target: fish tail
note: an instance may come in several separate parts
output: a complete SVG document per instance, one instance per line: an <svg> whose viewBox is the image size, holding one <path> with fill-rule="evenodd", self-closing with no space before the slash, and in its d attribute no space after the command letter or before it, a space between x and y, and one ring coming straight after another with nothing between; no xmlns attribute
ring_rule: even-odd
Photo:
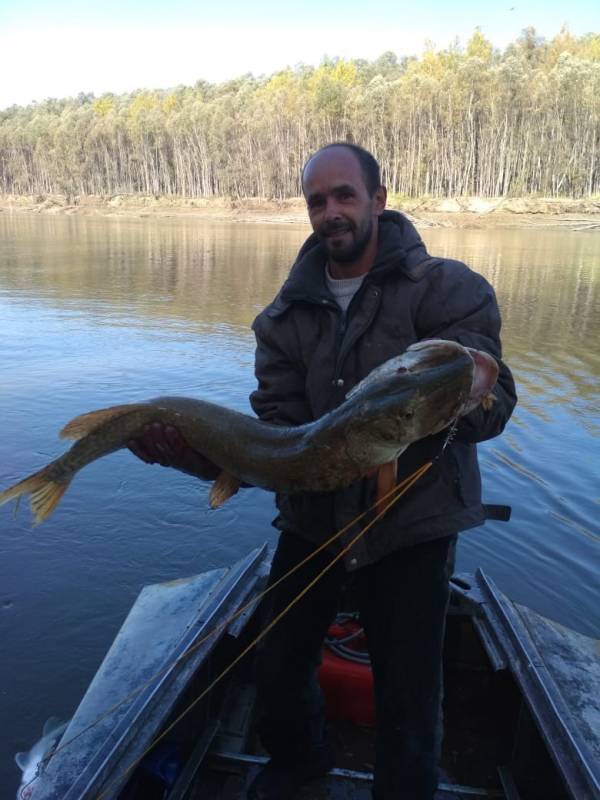
<svg viewBox="0 0 600 800"><path fill-rule="evenodd" d="M52 475L53 464L49 464L41 470L0 493L0 506L13 499L18 500L25 495L30 495L30 506L35 519L35 524L39 524L49 516L55 508L70 484L71 477L58 479Z"/></svg>
<svg viewBox="0 0 600 800"><path fill-rule="evenodd" d="M229 498L237 493L241 485L241 481L237 478L226 471L222 471L215 480L211 488L209 495L209 506L214 509L218 508L226 502Z"/></svg>
<svg viewBox="0 0 600 800"><path fill-rule="evenodd" d="M118 405L82 414L70 421L59 433L60 438L65 439L79 440L95 431L108 422L133 411L143 408L145 404L126 404L124 405Z"/></svg>

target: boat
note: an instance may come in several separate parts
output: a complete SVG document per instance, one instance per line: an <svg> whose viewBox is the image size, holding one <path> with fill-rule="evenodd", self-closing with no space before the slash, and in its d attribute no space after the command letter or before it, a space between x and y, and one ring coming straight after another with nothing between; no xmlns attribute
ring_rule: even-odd
<svg viewBox="0 0 600 800"><path fill-rule="evenodd" d="M266 758L253 731L254 688L252 678L251 643L260 632L258 606L267 579L272 553L264 544L233 565L175 581L144 587L62 736L38 767L38 774L26 791L31 800L238 800ZM445 686L443 775L435 800L502 798L509 800L598 800L600 796L600 643L548 619L506 597L480 569L475 573L453 575L444 657ZM324 778L305 786L300 800L366 800L371 797L373 757L372 728L340 718L339 707L330 726L339 764Z"/></svg>

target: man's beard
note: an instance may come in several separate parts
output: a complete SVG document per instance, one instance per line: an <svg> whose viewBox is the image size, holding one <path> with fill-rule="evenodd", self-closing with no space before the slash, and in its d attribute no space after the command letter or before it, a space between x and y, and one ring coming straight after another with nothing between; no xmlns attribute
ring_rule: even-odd
<svg viewBox="0 0 600 800"><path fill-rule="evenodd" d="M323 226L319 232L318 237L325 247L329 255L335 262L342 263L346 263L356 261L364 252L371 238L373 230L373 221L369 218L364 227L357 231L357 237L348 244L340 247L332 247L328 237L330 233L355 230L346 224L342 225L333 225Z"/></svg>

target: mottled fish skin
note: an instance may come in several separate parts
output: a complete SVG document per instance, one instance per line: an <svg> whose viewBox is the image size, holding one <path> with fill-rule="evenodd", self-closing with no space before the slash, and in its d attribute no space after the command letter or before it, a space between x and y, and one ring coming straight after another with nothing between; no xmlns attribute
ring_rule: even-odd
<svg viewBox="0 0 600 800"><path fill-rule="evenodd" d="M89 463L127 446L127 442L140 436L148 423L158 422L178 428L191 447L222 469L211 491L210 501L213 508L226 501L242 482L276 492L331 491L347 485L380 466L394 460L414 441L441 431L490 391L499 372L495 361L486 354L469 351L457 343L440 340L423 341L374 370L350 392L343 404L312 423L284 428L206 401L182 397L161 397L144 402L101 409L75 418L61 431L61 437L77 440L70 450L38 472L0 494L0 504L28 493L36 522L40 522L53 511L74 475ZM470 395L476 385L477 399Z"/></svg>

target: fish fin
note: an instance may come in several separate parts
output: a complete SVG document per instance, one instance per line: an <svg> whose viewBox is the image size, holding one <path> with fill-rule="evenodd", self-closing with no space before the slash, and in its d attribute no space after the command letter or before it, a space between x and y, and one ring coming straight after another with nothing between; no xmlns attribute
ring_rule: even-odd
<svg viewBox="0 0 600 800"><path fill-rule="evenodd" d="M64 479L60 481L50 478L52 463L41 470L0 493L0 506L12 499L18 499L24 495L30 495L30 506L35 519L35 524L39 524L54 510L70 483L70 479Z"/></svg>
<svg viewBox="0 0 600 800"><path fill-rule="evenodd" d="M25 770L28 762L28 753L24 752L18 752L14 758L16 763L19 768L23 771Z"/></svg>
<svg viewBox="0 0 600 800"><path fill-rule="evenodd" d="M211 508L217 508L224 504L229 498L237 493L241 485L242 481L226 471L221 471L212 485L209 495L209 503Z"/></svg>
<svg viewBox="0 0 600 800"><path fill-rule="evenodd" d="M496 395L492 392L490 392L482 398L481 403L482 408L486 411L490 411L497 399Z"/></svg>
<svg viewBox="0 0 600 800"><path fill-rule="evenodd" d="M59 718L55 716L50 716L44 724L42 734L44 736L55 733L58 730L65 725L64 721Z"/></svg>
<svg viewBox="0 0 600 800"><path fill-rule="evenodd" d="M90 434L107 422L118 417L137 409L142 408L145 404L124 404L85 413L76 417L66 424L59 434L59 438L78 440Z"/></svg>
<svg viewBox="0 0 600 800"><path fill-rule="evenodd" d="M376 503L379 503L390 493L397 482L397 461L395 458L394 460L380 466L377 472L377 486Z"/></svg>

